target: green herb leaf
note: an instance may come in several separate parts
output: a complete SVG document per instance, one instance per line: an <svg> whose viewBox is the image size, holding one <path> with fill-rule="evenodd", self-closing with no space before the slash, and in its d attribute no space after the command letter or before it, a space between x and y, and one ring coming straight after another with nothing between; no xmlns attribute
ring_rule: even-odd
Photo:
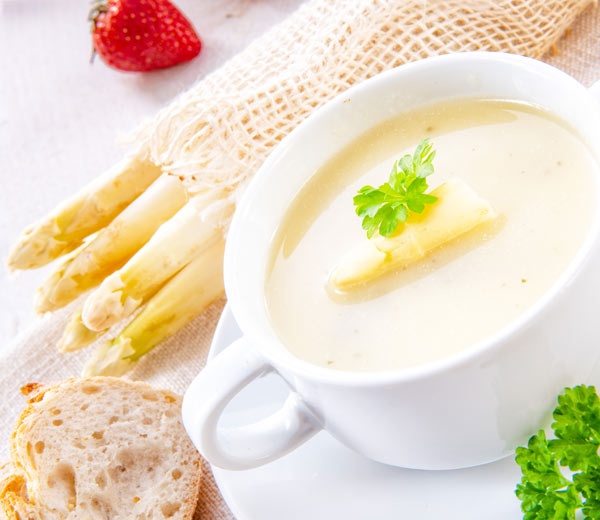
<svg viewBox="0 0 600 520"><path fill-rule="evenodd" d="M522 502L521 507L525 520L568 520L575 519L577 510L582 510L584 520L600 520L600 456L598 452L600 445L600 399L593 386L580 385L574 388L568 388L558 397L558 405L552 413L555 421L552 425L556 438L548 441L543 430L529 440L527 447L517 448L515 460L521 468L523 477L516 490L516 495ZM561 473L560 466L568 467L572 474L570 479Z"/></svg>
<svg viewBox="0 0 600 520"><path fill-rule="evenodd" d="M387 237L393 234L399 222L404 222L408 216L410 211L416 213L423 213L426 204L432 204L437 201L437 197L424 193L428 188L426 177L435 172L432 162L435 155L433 145L427 138L420 142L412 156L407 154L394 163L388 181L376 189L371 186L364 186L353 199L357 215L363 218L362 226L367 232L367 237L370 238L378 231L380 235Z"/></svg>

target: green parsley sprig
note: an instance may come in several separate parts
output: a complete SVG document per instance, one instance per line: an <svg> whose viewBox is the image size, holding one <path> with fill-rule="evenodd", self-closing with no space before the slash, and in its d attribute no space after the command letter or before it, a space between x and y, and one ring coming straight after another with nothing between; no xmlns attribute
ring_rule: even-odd
<svg viewBox="0 0 600 520"><path fill-rule="evenodd" d="M367 237L371 238L377 230L384 237L390 236L396 229L399 222L404 222L408 216L409 212L422 213L426 204L431 204L437 201L437 197L425 193L428 187L426 178L434 172L433 161L436 153L433 149L433 144L428 138L422 140L416 148L413 155L407 154L395 162L388 181L378 188L374 188L368 185L361 188L353 199L357 215L363 218L362 226L367 232Z"/></svg>
<svg viewBox="0 0 600 520"><path fill-rule="evenodd" d="M598 452L600 445L600 399L593 386L580 385L571 389L567 387L558 399L558 405L553 413L555 421L552 425L556 438L548 441L543 430L530 438L527 447L516 448L516 461L521 468L523 476L521 482L517 487L516 494L521 501L521 509L524 514L524 520L575 520L577 511L581 510L584 520L600 520L600 456ZM571 474L566 476L561 473L560 466L569 468Z"/></svg>

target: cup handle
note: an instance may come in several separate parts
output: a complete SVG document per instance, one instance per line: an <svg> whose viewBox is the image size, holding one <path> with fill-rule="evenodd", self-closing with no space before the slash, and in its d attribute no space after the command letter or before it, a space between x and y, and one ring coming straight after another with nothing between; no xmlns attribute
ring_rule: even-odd
<svg viewBox="0 0 600 520"><path fill-rule="evenodd" d="M280 409L265 419L248 425L232 428L219 427L218 422L223 410L232 398L251 382L273 370L271 364L242 337L216 356L195 378L185 393L182 406L182 416L185 429L198 450L210 463L222 468L232 470L250 469L270 462L288 453L307 440L322 428L320 422L310 410L297 393L291 392Z"/></svg>

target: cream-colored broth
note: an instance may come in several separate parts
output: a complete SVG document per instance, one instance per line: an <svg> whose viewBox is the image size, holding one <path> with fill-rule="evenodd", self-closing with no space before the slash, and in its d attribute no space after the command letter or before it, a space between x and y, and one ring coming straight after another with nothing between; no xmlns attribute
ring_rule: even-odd
<svg viewBox="0 0 600 520"><path fill-rule="evenodd" d="M272 243L272 260L266 283L266 301L272 324L283 343L295 356L318 365L344 370L370 371L398 369L426 363L458 352L500 330L539 300L563 272L583 242L592 222L598 165L583 142L568 128L542 111L514 102L473 99L443 103L411 112L373 128L325 164L304 187L292 203ZM420 138L431 136L436 150L435 174L429 178L432 188L450 178L460 178L491 203L500 216L493 224L481 227L440 248L414 266L390 274L347 296L331 294L325 286L329 273L345 253L366 237L351 201L355 192L366 183L377 186L387 180L394 159L413 151Z"/></svg>

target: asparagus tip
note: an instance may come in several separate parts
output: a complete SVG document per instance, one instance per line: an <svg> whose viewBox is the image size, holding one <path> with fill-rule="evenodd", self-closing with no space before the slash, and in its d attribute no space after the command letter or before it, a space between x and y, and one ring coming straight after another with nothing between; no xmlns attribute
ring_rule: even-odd
<svg viewBox="0 0 600 520"><path fill-rule="evenodd" d="M106 331L91 331L84 325L81 319L81 309L72 315L66 326L62 336L57 344L58 351L62 353L71 352L88 346L101 336Z"/></svg>
<svg viewBox="0 0 600 520"><path fill-rule="evenodd" d="M131 369L136 362L126 358L134 353L128 340L121 340L116 342L109 341L101 344L90 358L83 369L82 376L86 377L95 376L121 376Z"/></svg>

